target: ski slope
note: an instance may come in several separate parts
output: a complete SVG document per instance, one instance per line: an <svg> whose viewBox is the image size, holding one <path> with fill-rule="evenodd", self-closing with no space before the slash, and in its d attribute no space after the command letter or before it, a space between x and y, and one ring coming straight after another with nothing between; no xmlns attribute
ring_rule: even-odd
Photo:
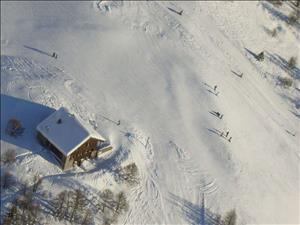
<svg viewBox="0 0 300 225"><path fill-rule="evenodd" d="M293 86L287 89L277 85L277 76L290 76L282 66L273 62L280 56L287 60L292 56L299 56L299 30L297 26L291 27L271 13L272 5L266 2L241 2L237 1L219 2L155 2L108 1L84 2L1 2L1 149L16 148L18 154L14 172L25 179L37 172L44 176L44 188L56 193L65 188L81 188L92 197L99 191L109 187L117 190L126 188L130 206L129 211L118 220L119 224L200 224L200 196L204 193L206 205L212 212L223 214L232 208L236 209L239 224L300 224L299 214L300 108L299 69L296 68ZM54 164L49 153L38 144L35 138L35 127L47 115L62 106L76 113L112 142L115 151L104 160L86 162L83 168L63 172ZM116 185L111 171L119 166L134 161L139 168L141 183L131 188ZM23 137L16 139L7 136L4 131L7 121L13 117L21 118L26 129ZM281 31L276 38L272 38L265 32L264 27L271 28L280 25ZM265 50L265 61L257 62L247 49L255 53ZM288 2L281 9L283 14L291 11L293 7ZM222 120L213 115L211 111L219 111L224 115ZM228 130L231 143L219 134ZM3 193L0 201L5 204L10 195ZM167 8L183 11L182 17ZM101 218L95 217L95 224L101 224ZM58 60L51 57L53 52L58 53ZM242 79L232 72L243 73ZM218 95L213 94L215 84ZM116 125L117 120L121 120L121 126Z"/></svg>

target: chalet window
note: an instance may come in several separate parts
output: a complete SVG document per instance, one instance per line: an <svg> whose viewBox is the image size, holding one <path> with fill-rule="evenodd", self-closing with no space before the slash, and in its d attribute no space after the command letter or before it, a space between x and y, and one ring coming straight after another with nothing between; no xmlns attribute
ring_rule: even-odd
<svg viewBox="0 0 300 225"><path fill-rule="evenodd" d="M101 147L102 143L101 141L97 141L97 148L99 149Z"/></svg>

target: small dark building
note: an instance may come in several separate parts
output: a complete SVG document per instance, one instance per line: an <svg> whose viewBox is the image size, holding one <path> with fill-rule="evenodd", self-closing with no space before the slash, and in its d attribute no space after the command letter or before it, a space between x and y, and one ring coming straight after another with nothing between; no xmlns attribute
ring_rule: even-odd
<svg viewBox="0 0 300 225"><path fill-rule="evenodd" d="M84 122L81 118L70 113L66 108L63 107L56 111L43 121L37 126L37 137L41 144L53 152L63 170L71 168L76 164L79 166L84 159L95 158L112 149L111 145L98 133L88 124Z"/></svg>

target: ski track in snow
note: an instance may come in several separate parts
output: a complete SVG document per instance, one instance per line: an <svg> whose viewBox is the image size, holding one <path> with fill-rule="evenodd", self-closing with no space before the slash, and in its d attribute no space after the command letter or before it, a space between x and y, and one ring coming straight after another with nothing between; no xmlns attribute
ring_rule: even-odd
<svg viewBox="0 0 300 225"><path fill-rule="evenodd" d="M155 172L156 166L153 160L154 156L153 148L151 143L150 138L143 135L141 131L135 130L129 138L133 141L135 140L135 145L140 146L132 153L134 156L134 158L140 158L142 163L138 166L143 166L146 168L139 168L140 182L137 187L133 187L131 195L132 200L135 204L131 208L126 217L123 224L128 224L137 223L131 219L133 219L132 214L139 212L144 213L137 218L144 219L138 223L149 223L150 220L154 223L164 220L161 218L161 214L155 210L159 209L163 211L162 215L166 216L163 203L162 196ZM151 199L151 201L148 200ZM151 211L148 210L151 209Z"/></svg>
<svg viewBox="0 0 300 225"><path fill-rule="evenodd" d="M181 148L175 143L172 141L169 142L170 147L176 151L178 159L176 165L178 165L179 169L179 171L183 171L184 177L186 181L192 184L191 186L197 188L200 194L201 193L208 194L212 194L218 190L218 186L216 180L209 175L208 173L204 171L200 171L196 161L191 158L186 151Z"/></svg>

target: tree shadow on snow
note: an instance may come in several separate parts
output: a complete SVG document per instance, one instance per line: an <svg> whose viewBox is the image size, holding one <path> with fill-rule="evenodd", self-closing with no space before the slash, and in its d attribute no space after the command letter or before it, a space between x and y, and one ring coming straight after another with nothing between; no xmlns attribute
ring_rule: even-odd
<svg viewBox="0 0 300 225"><path fill-rule="evenodd" d="M271 62L280 67L280 68L288 73L294 78L298 80L300 80L300 70L299 68L295 66L294 68L289 68L289 64L287 60L286 60L280 56L276 54L273 54L267 53L267 57L269 58L270 62Z"/></svg>
<svg viewBox="0 0 300 225"><path fill-rule="evenodd" d="M267 10L270 14L278 19L279 19L285 22L288 22L288 16L285 15L276 9L271 5L269 4L271 3L264 2L260 3L262 4L263 8Z"/></svg>
<svg viewBox="0 0 300 225"><path fill-rule="evenodd" d="M202 206L191 202L174 194L170 193L169 194L169 202L175 206L175 210L179 213L183 213L188 223L188 224L195 225L199 225L204 221L206 225L219 225L217 217L219 216L218 214L214 213L209 209L205 207L206 208L202 208Z"/></svg>
<svg viewBox="0 0 300 225"><path fill-rule="evenodd" d="M288 95L284 94L280 94L280 96L284 98L285 99L287 99L298 111L300 108L300 98L294 97L296 98L291 97Z"/></svg>
<svg viewBox="0 0 300 225"><path fill-rule="evenodd" d="M51 163L57 164L51 154L48 154L44 151L40 151L44 149L39 143L36 137L36 128L39 123L55 111L55 109L36 103L3 94L1 94L1 140L19 147L26 149L30 151L34 154L38 154ZM17 137L12 137L6 133L6 128L8 121L13 118L19 120L25 129L22 135Z"/></svg>
<svg viewBox="0 0 300 225"><path fill-rule="evenodd" d="M246 48L244 49L257 60L258 55L250 50Z"/></svg>

